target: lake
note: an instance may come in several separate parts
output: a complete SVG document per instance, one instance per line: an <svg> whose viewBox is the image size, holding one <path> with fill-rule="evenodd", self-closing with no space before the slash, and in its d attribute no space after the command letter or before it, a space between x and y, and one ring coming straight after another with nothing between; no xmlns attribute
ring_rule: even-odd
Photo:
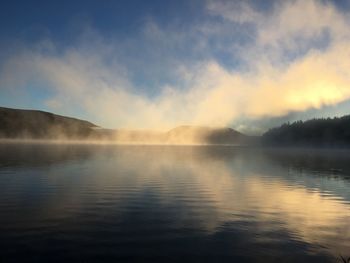
<svg viewBox="0 0 350 263"><path fill-rule="evenodd" d="M345 150L290 150L221 146L165 146L50 144L25 144L5 143L0 145L0 262L131 262L337 262L338 256L350 257L350 152Z"/></svg>

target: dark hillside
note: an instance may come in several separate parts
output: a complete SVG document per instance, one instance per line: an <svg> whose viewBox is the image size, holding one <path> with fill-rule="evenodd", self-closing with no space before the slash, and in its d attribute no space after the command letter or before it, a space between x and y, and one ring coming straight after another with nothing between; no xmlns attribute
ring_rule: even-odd
<svg viewBox="0 0 350 263"><path fill-rule="evenodd" d="M306 121L299 121L291 123L286 123L279 127L271 129L262 136L264 145L289 146L310 146L333 147L350 147L350 115L348 115L340 118L314 119Z"/></svg>
<svg viewBox="0 0 350 263"><path fill-rule="evenodd" d="M241 144L247 142L249 137L233 129L229 128L216 128L196 126L179 126L167 132L167 138L169 143L173 141L178 142L183 142L198 143L221 144Z"/></svg>
<svg viewBox="0 0 350 263"><path fill-rule="evenodd" d="M87 140L85 139L111 141L123 143L150 143L173 144L219 144L242 145L252 144L257 141L255 137L247 136L231 128L218 128L195 126L179 126L167 132L160 132L149 130L129 130L121 129L117 130L103 129L87 121L62 116L42 111L14 109L0 107L0 138L15 139L70 139Z"/></svg>
<svg viewBox="0 0 350 263"><path fill-rule="evenodd" d="M93 132L93 128L97 126L87 121L62 116L42 111L32 110L11 109L9 108L0 107L0 138L84 138L88 136Z"/></svg>

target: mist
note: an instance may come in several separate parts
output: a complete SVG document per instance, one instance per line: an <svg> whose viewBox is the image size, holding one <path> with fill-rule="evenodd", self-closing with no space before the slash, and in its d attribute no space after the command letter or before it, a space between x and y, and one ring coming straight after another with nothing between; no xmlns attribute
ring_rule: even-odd
<svg viewBox="0 0 350 263"><path fill-rule="evenodd" d="M167 130L180 125L191 125L240 128L240 120L282 117L296 111L301 112L338 104L350 99L349 77L350 60L346 59L350 53L350 32L348 28L349 14L339 10L329 2L311 1L288 1L274 4L271 10L265 13L246 3L208 1L205 6L206 14L204 23L191 25L188 29L174 27L166 28L151 19L145 21L142 29L138 35L131 39L105 38L92 26L84 28L74 44L61 48L53 39L47 38L30 47L21 48L3 62L0 73L0 87L13 97L25 96L33 92L41 92L47 95L41 97L43 108L61 114L88 119L100 126L107 128ZM243 44L226 42L227 51L233 59L240 61L236 66L230 67L214 56L209 56L199 59L190 57L181 61L174 59L177 55L176 50L187 47L193 33L199 40L193 44L200 54L205 53L212 48L209 43L219 37L227 37L235 33L227 29L233 26L244 29L251 28L251 41ZM144 66L148 63L152 69L145 72L150 74L154 71L170 75L170 79L149 87L149 91L142 89L143 85L136 81L132 61L139 58L139 63ZM134 44L140 41L144 42L145 58L132 53ZM156 77L148 76L151 81Z"/></svg>

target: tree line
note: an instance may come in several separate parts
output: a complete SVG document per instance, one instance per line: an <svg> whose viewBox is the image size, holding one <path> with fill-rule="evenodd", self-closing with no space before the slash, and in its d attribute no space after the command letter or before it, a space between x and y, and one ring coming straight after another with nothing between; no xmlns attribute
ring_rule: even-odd
<svg viewBox="0 0 350 263"><path fill-rule="evenodd" d="M313 146L336 147L346 147L350 146L350 115L332 118L321 118L304 121L299 120L291 123L285 123L279 127L273 128L266 132L262 137L262 141L265 145L296 146Z"/></svg>

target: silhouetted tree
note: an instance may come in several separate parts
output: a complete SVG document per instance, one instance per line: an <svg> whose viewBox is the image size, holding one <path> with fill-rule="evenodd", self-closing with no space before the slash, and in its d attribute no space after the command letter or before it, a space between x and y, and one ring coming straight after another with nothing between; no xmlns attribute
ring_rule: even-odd
<svg viewBox="0 0 350 263"><path fill-rule="evenodd" d="M291 123L286 123L276 128L271 129L262 136L262 140L265 145L297 146L313 146L336 147L346 147L350 146L350 115L339 118L327 118L313 119L306 121L298 121Z"/></svg>

